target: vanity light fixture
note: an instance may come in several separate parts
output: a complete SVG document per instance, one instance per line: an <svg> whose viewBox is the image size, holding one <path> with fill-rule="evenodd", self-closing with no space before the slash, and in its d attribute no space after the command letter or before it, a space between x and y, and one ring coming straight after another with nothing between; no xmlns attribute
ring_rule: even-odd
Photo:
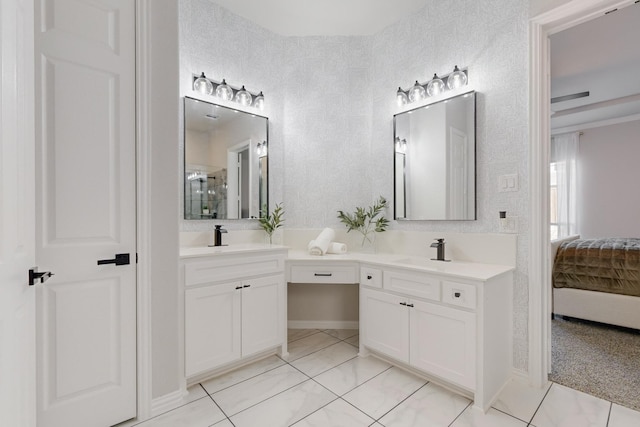
<svg viewBox="0 0 640 427"><path fill-rule="evenodd" d="M397 100L398 106L402 106L407 104L409 101L407 94L403 91L401 87L398 87L397 96Z"/></svg>
<svg viewBox="0 0 640 427"><path fill-rule="evenodd" d="M252 102L252 95L245 89L244 85L243 85L240 91L237 92L235 96L235 101L239 103L244 106L250 106Z"/></svg>
<svg viewBox="0 0 640 427"><path fill-rule="evenodd" d="M201 180L205 180L207 179L207 175L204 172L198 171L196 172L189 173L187 177L188 181Z"/></svg>
<svg viewBox="0 0 640 427"><path fill-rule="evenodd" d="M426 89L429 96L436 96L443 92L445 85L442 79L440 79L434 72L434 75L432 79L427 85L427 89Z"/></svg>
<svg viewBox="0 0 640 427"><path fill-rule="evenodd" d="M233 99L233 90L227 84L225 79L223 79L221 84L217 86L216 91L216 96L224 100L225 100L229 101Z"/></svg>
<svg viewBox="0 0 640 427"><path fill-rule="evenodd" d="M226 101L234 101L244 106L252 106L260 110L264 110L265 101L262 91L257 95L246 90L244 85L239 89L235 89L228 84L224 78L221 82L217 82L206 77L204 71L198 76L193 74L193 90L202 94L215 96Z"/></svg>
<svg viewBox="0 0 640 427"><path fill-rule="evenodd" d="M210 95L213 93L213 84L206 77L203 71L200 76L194 80L193 85L194 90L203 94Z"/></svg>
<svg viewBox="0 0 640 427"><path fill-rule="evenodd" d="M424 84L420 84L417 80L411 88L406 91L399 87L396 96L397 103L400 108L407 104L421 101L429 97L434 97L439 95L448 90L457 90L468 84L468 69L459 69L457 64L451 73L445 76L441 77L434 73L433 78Z"/></svg>
<svg viewBox="0 0 640 427"><path fill-rule="evenodd" d="M409 91L408 97L410 102L414 102L422 100L426 98L425 90L423 86L419 84L417 80L416 81L414 85Z"/></svg>

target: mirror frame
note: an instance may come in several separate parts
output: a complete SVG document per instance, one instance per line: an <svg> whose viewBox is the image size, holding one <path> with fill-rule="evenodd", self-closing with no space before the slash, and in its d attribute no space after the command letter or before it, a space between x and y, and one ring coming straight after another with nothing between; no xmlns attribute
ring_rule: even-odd
<svg viewBox="0 0 640 427"><path fill-rule="evenodd" d="M414 108L402 111L393 115L393 142L392 146L393 152L393 183L394 205L394 220L399 221L476 221L478 208L477 189L477 94L479 93L474 90L468 90L468 91L452 96L435 101L436 102L422 104ZM457 98L466 96L472 94L474 107L473 114L473 126L474 134L473 149L474 147L473 160L474 169L473 172L473 202L474 204L472 217L463 219L451 219L441 218L433 219L423 218L415 219L402 217L398 218L397 214L398 208L398 198L396 180L398 172L397 167L397 153L395 145L397 128L397 116L415 111L433 105L439 104ZM404 210L406 214L407 197L406 196L406 157L402 159L404 167L403 172L404 181L402 201L404 201Z"/></svg>
<svg viewBox="0 0 640 427"><path fill-rule="evenodd" d="M183 166L182 177L182 210L182 220L189 221L237 221L256 220L262 217L262 206L266 205L269 211L270 192L269 177L270 163L269 159L270 155L269 126L269 117L253 112L249 112L242 109L231 106L223 105L189 96L183 96L183 130L182 134L183 144L182 162ZM187 117L186 119L187 112L186 105L187 99L194 101L205 103L241 113L265 119L267 151L265 165L267 170L266 174L265 191L265 203L260 203L261 192L262 174L263 163L262 158L258 158L258 175L259 179L258 188L258 200L259 204L258 217L250 218L187 218L186 178L187 168L186 158L187 146Z"/></svg>

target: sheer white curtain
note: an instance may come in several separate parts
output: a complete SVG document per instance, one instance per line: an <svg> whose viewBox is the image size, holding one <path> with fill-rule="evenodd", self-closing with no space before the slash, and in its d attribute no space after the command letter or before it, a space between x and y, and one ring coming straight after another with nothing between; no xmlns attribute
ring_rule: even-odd
<svg viewBox="0 0 640 427"><path fill-rule="evenodd" d="M565 237L577 233L577 160L579 145L579 132L570 133L553 136L551 139L551 162L555 164L557 188L557 223L558 237Z"/></svg>

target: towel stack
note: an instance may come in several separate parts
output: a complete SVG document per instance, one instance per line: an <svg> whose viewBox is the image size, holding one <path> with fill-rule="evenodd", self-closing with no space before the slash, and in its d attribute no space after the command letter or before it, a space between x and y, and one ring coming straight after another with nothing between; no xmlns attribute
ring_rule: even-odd
<svg viewBox="0 0 640 427"><path fill-rule="evenodd" d="M332 242L335 237L335 232L330 228L325 228L315 239L310 241L308 245L308 250L311 255L321 256L327 253L332 254L343 254L347 252L346 244L336 242Z"/></svg>

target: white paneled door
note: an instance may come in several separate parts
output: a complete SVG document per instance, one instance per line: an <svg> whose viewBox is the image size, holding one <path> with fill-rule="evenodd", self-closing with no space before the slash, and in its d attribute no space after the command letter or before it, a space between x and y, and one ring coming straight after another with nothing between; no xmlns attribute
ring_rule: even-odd
<svg viewBox="0 0 640 427"><path fill-rule="evenodd" d="M74 426L109 426L136 416L136 298L135 51L135 2L130 0L35 0L35 66L36 216L36 259L41 269L55 271L55 276L37 287L36 305L37 381L38 425L43 427Z"/></svg>
<svg viewBox="0 0 640 427"><path fill-rule="evenodd" d="M34 233L34 195L33 152L34 147L33 124L33 2L29 0L0 0L0 93L1 97L0 122L0 343L0 426L34 427L35 423L35 312L35 292L33 286L28 286L28 270L35 266Z"/></svg>

